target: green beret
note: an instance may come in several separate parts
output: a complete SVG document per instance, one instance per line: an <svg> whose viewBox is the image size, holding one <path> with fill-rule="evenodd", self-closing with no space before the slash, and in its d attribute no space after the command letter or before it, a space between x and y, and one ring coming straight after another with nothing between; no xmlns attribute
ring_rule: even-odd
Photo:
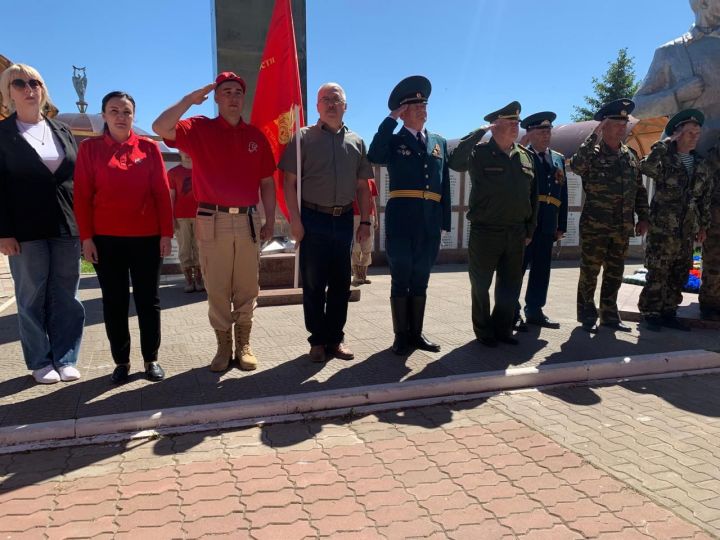
<svg viewBox="0 0 720 540"><path fill-rule="evenodd" d="M702 128L705 119L704 115L700 110L694 109L685 109L674 115L667 123L665 129L666 134L671 135L680 127L685 124L691 122L695 123Z"/></svg>

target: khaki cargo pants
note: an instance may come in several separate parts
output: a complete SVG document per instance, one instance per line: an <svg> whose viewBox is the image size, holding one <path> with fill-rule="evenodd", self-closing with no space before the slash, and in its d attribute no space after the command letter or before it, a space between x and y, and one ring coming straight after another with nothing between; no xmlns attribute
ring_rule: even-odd
<svg viewBox="0 0 720 540"><path fill-rule="evenodd" d="M225 331L231 330L233 323L250 323L253 319L253 314L259 292L259 274L260 220L257 214L231 214L209 210L199 209L196 219L196 235L200 256L200 261L208 297L208 313L210 323L214 330ZM253 241L249 219L253 219L256 241Z"/></svg>

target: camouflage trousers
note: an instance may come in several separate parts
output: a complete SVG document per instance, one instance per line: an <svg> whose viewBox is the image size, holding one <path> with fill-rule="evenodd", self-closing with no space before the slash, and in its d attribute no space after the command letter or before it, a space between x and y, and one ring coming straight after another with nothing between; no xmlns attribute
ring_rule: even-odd
<svg viewBox="0 0 720 540"><path fill-rule="evenodd" d="M715 204L711 211L712 217L706 240L703 245L702 254L702 283L699 294L699 301L701 310L720 310L720 204Z"/></svg>
<svg viewBox="0 0 720 540"><path fill-rule="evenodd" d="M581 262L577 296L577 318L579 322L589 322L594 324L597 320L598 314L594 299L597 285L597 280L601 267L603 272L600 296L600 306L599 315L601 322L612 323L620 320L617 305L617 295L622 282L625 258L629 244L629 239L620 233L612 234L581 231Z"/></svg>
<svg viewBox="0 0 720 540"><path fill-rule="evenodd" d="M658 316L675 314L677 307L682 302L682 289L688 278L689 271L692 267L692 255L693 243L691 238L673 238L659 231L653 231L648 234L645 261L645 265L647 269L646 283L639 297L638 308L643 315Z"/></svg>

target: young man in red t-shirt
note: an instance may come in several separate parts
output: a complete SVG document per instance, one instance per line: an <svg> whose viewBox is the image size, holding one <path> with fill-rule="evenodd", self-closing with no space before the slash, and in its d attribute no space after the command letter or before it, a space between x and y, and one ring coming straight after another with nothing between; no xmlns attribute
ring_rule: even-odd
<svg viewBox="0 0 720 540"><path fill-rule="evenodd" d="M228 368L233 357L233 326L235 331L235 359L243 370L255 370L258 362L250 346L250 336L259 287L258 282L260 243L272 237L275 215L275 189L273 175L276 167L270 144L260 130L244 121L242 115L246 86L245 81L233 72L223 72L210 84L188 94L161 114L153 124L153 130L169 144L188 153L193 160L193 191L198 204L196 220L196 235L208 298L210 323L215 331L218 349L210 365L211 371L222 372ZM219 114L216 118L197 116L181 119L191 106L202 104L213 91ZM265 213L265 223L261 224L255 208L261 198Z"/></svg>
<svg viewBox="0 0 720 540"><path fill-rule="evenodd" d="M352 253L352 272L353 276L352 285L357 286L364 284L369 284L372 282L367 277L367 270L372 261L372 254L374 247L374 232L378 229L379 225L377 214L376 199L378 195L377 187L374 179L368 179L371 205L369 219L372 223L369 236L363 242L357 242L356 235L361 220L359 207L356 199L353 203L354 219L354 239Z"/></svg>
<svg viewBox="0 0 720 540"><path fill-rule="evenodd" d="M169 170L168 175L171 199L173 203L173 213L176 225L175 230L176 238L178 243L180 264L186 279L185 292L205 291L199 260L197 244L195 237L195 221L198 205L192 191L192 159L184 152L180 151L181 164Z"/></svg>

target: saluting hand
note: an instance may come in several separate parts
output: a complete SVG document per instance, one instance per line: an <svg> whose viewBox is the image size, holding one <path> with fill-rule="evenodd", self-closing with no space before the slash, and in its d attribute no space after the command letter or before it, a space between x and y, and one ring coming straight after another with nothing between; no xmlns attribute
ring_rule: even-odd
<svg viewBox="0 0 720 540"><path fill-rule="evenodd" d="M403 105L402 105L398 108L392 111L391 111L390 115L393 119L397 120L407 109L409 105L405 104Z"/></svg>
<svg viewBox="0 0 720 540"><path fill-rule="evenodd" d="M602 134L606 121L607 120L602 120L596 127L593 132L600 140L602 138Z"/></svg>
<svg viewBox="0 0 720 540"><path fill-rule="evenodd" d="M82 244L82 254L84 259L91 263L97 264L99 261L98 256L97 249L92 239L85 239Z"/></svg>
<svg viewBox="0 0 720 540"><path fill-rule="evenodd" d="M209 93L215 89L216 85L214 82L190 93L186 97L191 103L195 105L199 105L203 103L208 97Z"/></svg>
<svg viewBox="0 0 720 540"><path fill-rule="evenodd" d="M11 256L20 254L20 246L15 237L10 237L6 238L0 238L0 253L1 253L7 256Z"/></svg>

